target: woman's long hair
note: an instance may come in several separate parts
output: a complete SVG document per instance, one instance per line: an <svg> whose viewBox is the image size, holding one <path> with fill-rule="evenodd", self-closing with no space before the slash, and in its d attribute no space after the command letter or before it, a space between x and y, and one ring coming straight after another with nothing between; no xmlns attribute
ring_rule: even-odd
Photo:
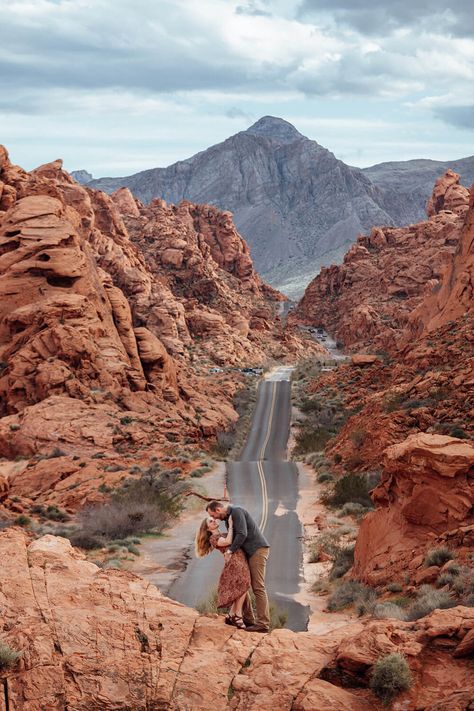
<svg viewBox="0 0 474 711"><path fill-rule="evenodd" d="M211 552L212 548L210 543L210 539L212 532L208 528L208 518L206 517L202 522L196 534L195 543L195 550L197 557L202 558Z"/></svg>

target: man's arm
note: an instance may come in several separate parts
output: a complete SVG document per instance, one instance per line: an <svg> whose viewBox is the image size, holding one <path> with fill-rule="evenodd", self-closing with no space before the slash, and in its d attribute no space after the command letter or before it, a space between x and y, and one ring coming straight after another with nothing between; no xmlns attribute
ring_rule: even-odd
<svg viewBox="0 0 474 711"><path fill-rule="evenodd" d="M248 533L247 525L245 517L242 511L237 509L233 509L232 514L233 521L234 535L232 543L229 550L233 553L240 549L247 537Z"/></svg>

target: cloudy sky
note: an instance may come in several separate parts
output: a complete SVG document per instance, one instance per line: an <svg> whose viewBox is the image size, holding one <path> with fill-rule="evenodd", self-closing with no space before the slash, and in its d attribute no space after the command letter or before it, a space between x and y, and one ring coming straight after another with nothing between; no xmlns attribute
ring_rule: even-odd
<svg viewBox="0 0 474 711"><path fill-rule="evenodd" d="M383 161L425 157L446 160L474 154L474 14L470 0L307 0L0 0L0 142L7 146L13 160L28 169L61 156L68 170L85 168L98 176L128 174L150 167L165 166L220 141L268 114L283 117L348 163L362 167Z"/></svg>

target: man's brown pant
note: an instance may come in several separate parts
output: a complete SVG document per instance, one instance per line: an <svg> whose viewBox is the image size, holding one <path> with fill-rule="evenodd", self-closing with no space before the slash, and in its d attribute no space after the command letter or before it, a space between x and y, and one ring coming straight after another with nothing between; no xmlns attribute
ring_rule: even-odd
<svg viewBox="0 0 474 711"><path fill-rule="evenodd" d="M263 547L258 549L248 560L251 578L251 585L255 596L256 606L257 623L268 628L270 625L269 604L265 586L265 577L266 565L269 553L269 548ZM243 617L247 623L255 623L254 615L249 594L248 593L243 606Z"/></svg>

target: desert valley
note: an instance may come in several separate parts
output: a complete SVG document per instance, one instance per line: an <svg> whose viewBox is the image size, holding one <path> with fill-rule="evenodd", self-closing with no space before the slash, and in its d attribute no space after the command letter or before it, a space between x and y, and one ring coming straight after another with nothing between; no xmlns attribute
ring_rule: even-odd
<svg viewBox="0 0 474 711"><path fill-rule="evenodd" d="M92 0L0 0L0 711L474 711L474 13L470 0Z"/></svg>
<svg viewBox="0 0 474 711"><path fill-rule="evenodd" d="M425 217L409 224L375 223L352 241L340 264L323 267L296 304L261 278L230 211L184 199L173 204L158 196L144 202L125 185L103 192L95 184L80 185L56 160L28 172L13 164L0 148L0 550L0 710L5 711L69 710L250 709L362 711L390 706L396 710L463 711L473 708L474 598L473 434L474 336L474 193L445 165L432 187ZM192 535L180 522L201 520L204 503L191 493L220 498L224 478L236 503L246 501L271 540L273 561L268 580L273 630L264 635L224 625L212 599L219 569L203 575L209 600L194 594L195 606L183 605L177 592L157 589L145 561L193 592ZM168 563L158 557L178 530L186 530L178 556ZM288 136L277 134L288 152Z"/></svg>

